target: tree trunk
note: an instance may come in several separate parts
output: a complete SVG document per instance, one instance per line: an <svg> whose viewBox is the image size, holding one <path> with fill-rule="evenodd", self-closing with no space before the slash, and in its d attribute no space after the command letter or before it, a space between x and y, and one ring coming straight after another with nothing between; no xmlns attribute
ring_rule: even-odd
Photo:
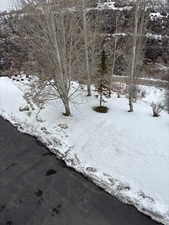
<svg viewBox="0 0 169 225"><path fill-rule="evenodd" d="M90 81L88 81L87 88L87 96L92 96L91 88Z"/></svg>
<svg viewBox="0 0 169 225"><path fill-rule="evenodd" d="M118 98L122 97L120 95L120 91L118 91L117 95L117 99Z"/></svg>
<svg viewBox="0 0 169 225"><path fill-rule="evenodd" d="M100 107L102 107L102 92L100 92Z"/></svg>
<svg viewBox="0 0 169 225"><path fill-rule="evenodd" d="M112 76L114 75L115 69L116 57L117 43L118 39L115 35L114 45L113 60L112 70L112 74L110 76L109 93L109 97L111 97L112 89L112 83L113 77ZM117 30L117 19L118 19L116 15L116 31L114 32L118 33Z"/></svg>
<svg viewBox="0 0 169 225"><path fill-rule="evenodd" d="M103 97L103 89L102 84L101 82L100 89L100 107L102 107Z"/></svg>
<svg viewBox="0 0 169 225"><path fill-rule="evenodd" d="M134 111L133 106L132 96L129 96L129 111L127 112L133 112Z"/></svg>
<svg viewBox="0 0 169 225"><path fill-rule="evenodd" d="M133 50L132 58L132 62L130 75L129 80L129 86L133 86L132 85L134 84L134 76L136 65L136 57L137 45L137 41L138 25L138 20L139 4L139 0L137 0L135 14L134 30L133 39L133 45L132 52ZM132 103L133 98L133 94L131 88L132 87L129 87L129 112L133 112L134 111L133 108L133 101Z"/></svg>
<svg viewBox="0 0 169 225"><path fill-rule="evenodd" d="M166 98L167 105L167 109L169 114L169 77L168 80L168 85L167 89L168 87L166 96L167 100Z"/></svg>
<svg viewBox="0 0 169 225"><path fill-rule="evenodd" d="M71 113L69 101L67 98L66 100L62 100L64 105L65 111L66 112L62 114L65 116L71 116Z"/></svg>
<svg viewBox="0 0 169 225"><path fill-rule="evenodd" d="M110 81L109 85L108 96L110 99L112 92L112 84L113 76L112 78L113 74L114 73L111 73L109 83Z"/></svg>
<svg viewBox="0 0 169 225"><path fill-rule="evenodd" d="M84 36L85 52L85 60L86 64L87 80L87 96L91 96L92 95L91 88L91 78L89 66L89 62L88 47L87 29L87 25L86 12L85 0L82 0L83 16L83 20Z"/></svg>

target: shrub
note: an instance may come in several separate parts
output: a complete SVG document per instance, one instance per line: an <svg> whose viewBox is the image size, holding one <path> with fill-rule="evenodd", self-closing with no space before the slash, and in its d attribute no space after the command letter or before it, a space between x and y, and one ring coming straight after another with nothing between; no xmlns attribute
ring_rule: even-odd
<svg viewBox="0 0 169 225"><path fill-rule="evenodd" d="M93 110L100 113L107 113L109 109L107 108L109 107L103 106L97 106L92 108L94 109Z"/></svg>
<svg viewBox="0 0 169 225"><path fill-rule="evenodd" d="M164 106L160 103L157 104L153 103L151 105L153 113L153 117L159 117L161 112L164 108Z"/></svg>

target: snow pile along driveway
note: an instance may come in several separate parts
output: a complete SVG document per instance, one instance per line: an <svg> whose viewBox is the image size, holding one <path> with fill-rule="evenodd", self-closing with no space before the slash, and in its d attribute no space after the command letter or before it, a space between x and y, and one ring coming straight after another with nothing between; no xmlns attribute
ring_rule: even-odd
<svg viewBox="0 0 169 225"><path fill-rule="evenodd" d="M147 95L145 101L140 100L135 105L135 113L127 113L128 105L127 99L123 98L118 99L115 97L108 99L106 103L110 111L106 114L100 114L93 111L92 107L98 105L98 100L94 97L88 98L83 94L79 94L76 100L76 104L72 104L73 117L67 118L61 115L63 110L60 101L52 101L45 105L45 107L39 114L40 120L36 121L36 115L38 109L28 111L20 112L19 108L26 105L23 95L27 88L24 82L16 82L6 78L0 78L0 114L14 124L22 131L35 136L48 146L51 151L57 154L60 158L64 159L68 166L70 166L89 177L100 186L126 203L135 205L139 210L164 223L169 225L169 117L167 113L163 112L160 118L153 118L150 106L148 100L153 98L152 93L149 88L148 94L150 98ZM156 95L153 88L154 99L158 100Z"/></svg>

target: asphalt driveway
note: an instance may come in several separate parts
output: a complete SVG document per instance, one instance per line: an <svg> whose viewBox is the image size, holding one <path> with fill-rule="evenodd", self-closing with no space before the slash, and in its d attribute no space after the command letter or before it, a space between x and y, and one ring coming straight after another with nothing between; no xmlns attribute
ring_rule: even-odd
<svg viewBox="0 0 169 225"><path fill-rule="evenodd" d="M67 168L63 162L59 160L44 147L37 142L35 138L29 136L18 132L10 123L0 118L0 225L157 225L159 224L139 212L133 207L126 205L109 195L79 174L69 168Z"/></svg>

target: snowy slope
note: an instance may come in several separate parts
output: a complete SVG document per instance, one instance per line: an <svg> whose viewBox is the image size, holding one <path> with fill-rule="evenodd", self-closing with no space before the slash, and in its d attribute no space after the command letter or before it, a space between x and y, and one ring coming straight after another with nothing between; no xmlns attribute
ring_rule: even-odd
<svg viewBox="0 0 169 225"><path fill-rule="evenodd" d="M135 205L139 210L166 224L169 224L169 193L168 189L169 185L169 118L167 113L163 112L160 118L152 118L150 104L154 98L157 101L162 101L164 90L153 88L141 87L147 90L147 97L143 100L139 100L135 105L135 113L127 113L128 105L126 98L117 99L115 96L107 100L107 105L110 111L106 114L100 114L93 111L92 107L98 105L98 100L96 97L86 98L84 91L79 91L72 104L73 117L67 118L61 115L63 110L60 101L52 101L45 105L45 107L40 113L39 117L41 120L36 121L37 108L28 112L19 112L19 107L26 105L23 94L28 87L24 82L17 83L7 78L0 78L0 114L19 127L22 132L26 132L34 135L47 145L50 150L66 161L67 165L73 167L80 172L91 178L97 184L126 203Z"/></svg>

